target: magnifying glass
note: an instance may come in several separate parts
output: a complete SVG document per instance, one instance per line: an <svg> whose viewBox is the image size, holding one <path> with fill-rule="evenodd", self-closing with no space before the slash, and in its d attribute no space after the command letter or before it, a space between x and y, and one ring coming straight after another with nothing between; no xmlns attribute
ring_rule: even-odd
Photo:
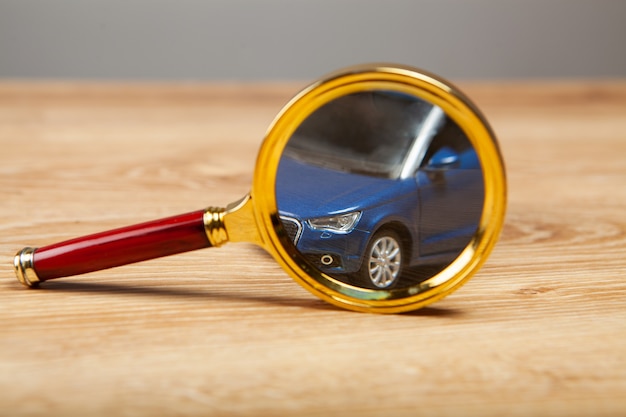
<svg viewBox="0 0 626 417"><path fill-rule="evenodd" d="M349 67L318 80L301 91L280 112L271 125L259 152L250 193L224 209L215 207L83 237L39 248L24 247L15 257L14 266L19 281L30 288L51 280L232 242L252 242L266 249L295 281L315 295L335 305L351 310L387 313L411 311L440 299L463 285L484 262L497 241L505 217L506 185L504 166L495 135L476 106L455 87L439 77L411 67L383 64Z"/></svg>

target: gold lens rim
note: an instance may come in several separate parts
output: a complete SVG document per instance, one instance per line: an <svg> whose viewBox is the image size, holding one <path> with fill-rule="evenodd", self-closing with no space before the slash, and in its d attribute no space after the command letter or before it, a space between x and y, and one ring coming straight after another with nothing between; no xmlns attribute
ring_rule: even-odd
<svg viewBox="0 0 626 417"><path fill-rule="evenodd" d="M386 64L371 64L347 68L329 75L308 86L292 99L281 111L270 126L258 156L251 192L259 234L266 250L272 254L277 261L299 284L312 293L332 304L352 310L365 312L394 313L414 310L441 299L467 282L485 261L497 241L503 226L506 207L506 179L504 165L495 135L485 118L473 103L452 84L430 73L411 67ZM484 182L484 207L477 232L460 255L441 272L421 283L407 288L387 290L373 290L356 287L337 280L316 269L298 252L288 239L279 219L275 193L276 175L281 154L292 134L305 118L321 106L334 99L344 95L373 89L390 90L419 97L441 107L464 131L475 149L482 167Z"/></svg>

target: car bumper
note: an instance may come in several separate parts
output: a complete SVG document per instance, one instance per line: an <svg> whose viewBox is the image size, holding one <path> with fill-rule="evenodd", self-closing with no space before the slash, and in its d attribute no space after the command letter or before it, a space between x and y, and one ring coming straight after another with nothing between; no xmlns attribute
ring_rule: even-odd
<svg viewBox="0 0 626 417"><path fill-rule="evenodd" d="M344 274L357 272L360 269L362 257L369 238L369 232L367 232L355 229L348 233L335 233L327 231L321 231L313 229L303 222L300 234L296 243L296 247L310 263L323 272L331 274L336 273Z"/></svg>

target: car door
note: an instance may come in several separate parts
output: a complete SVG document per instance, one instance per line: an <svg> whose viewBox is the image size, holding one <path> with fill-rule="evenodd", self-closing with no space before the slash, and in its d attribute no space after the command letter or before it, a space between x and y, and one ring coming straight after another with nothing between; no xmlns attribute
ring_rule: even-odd
<svg viewBox="0 0 626 417"><path fill-rule="evenodd" d="M475 151L466 136L456 123L447 118L430 143L417 173L416 179L418 186L420 201L419 227L420 231L420 257L435 256L456 256L467 244L477 229L482 211L484 196L482 171Z"/></svg>

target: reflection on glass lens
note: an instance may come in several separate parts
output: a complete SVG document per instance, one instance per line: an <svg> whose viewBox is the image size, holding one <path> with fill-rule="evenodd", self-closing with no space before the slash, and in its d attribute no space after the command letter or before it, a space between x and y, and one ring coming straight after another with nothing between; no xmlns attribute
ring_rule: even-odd
<svg viewBox="0 0 626 417"><path fill-rule="evenodd" d="M286 146L280 161L276 181L276 197L281 221L293 245L313 266L336 279L362 288L381 289L408 287L431 277L451 263L468 244L475 233L482 212L484 197L482 170L475 151L459 126L438 107L419 98L396 92L375 90L347 95L331 101L314 111L296 130Z"/></svg>

